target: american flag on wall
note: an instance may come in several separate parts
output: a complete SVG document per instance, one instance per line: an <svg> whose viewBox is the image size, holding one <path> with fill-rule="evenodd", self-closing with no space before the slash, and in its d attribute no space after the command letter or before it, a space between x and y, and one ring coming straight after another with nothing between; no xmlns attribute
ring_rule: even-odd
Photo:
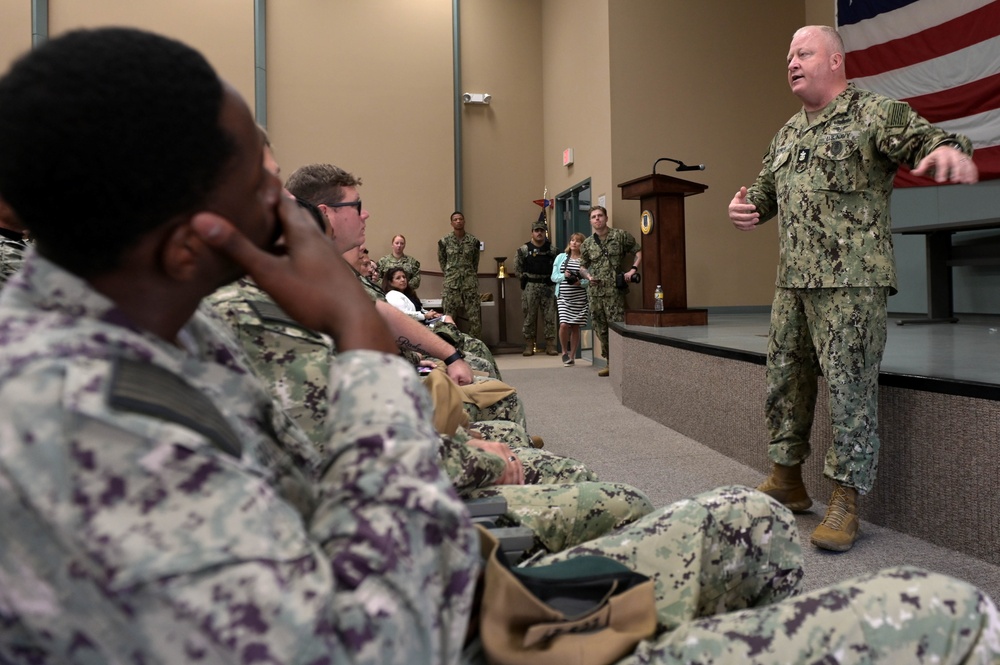
<svg viewBox="0 0 1000 665"><path fill-rule="evenodd" d="M858 86L908 103L927 120L949 131L966 135L972 140L981 179L1000 179L1000 0L837 0L837 27L845 43L847 76ZM933 185L933 180L913 177L904 166L896 177L896 186Z"/></svg>

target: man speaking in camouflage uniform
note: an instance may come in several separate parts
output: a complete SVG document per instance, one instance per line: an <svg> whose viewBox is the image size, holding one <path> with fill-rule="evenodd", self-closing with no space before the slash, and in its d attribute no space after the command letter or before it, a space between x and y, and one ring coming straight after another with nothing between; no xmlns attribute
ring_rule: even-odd
<svg viewBox="0 0 1000 665"><path fill-rule="evenodd" d="M465 219L463 213L456 211L451 216L452 232L438 241L438 260L443 273L442 310L456 319L462 314L469 320L469 334L482 340L481 303L477 273L480 259L480 241L465 230Z"/></svg>
<svg viewBox="0 0 1000 665"><path fill-rule="evenodd" d="M588 290L588 301L594 332L600 341L602 357L607 361L609 357L609 323L624 321L625 301L629 282L638 272L641 262L641 244L626 230L608 227L607 210L602 206L593 206L590 210L590 222L594 233L584 241L581 247L581 275L591 281ZM624 259L631 254L635 254L635 260L627 268L623 266ZM603 377L609 376L609 367L605 366L597 374ZM623 278L622 288L618 288L616 276L621 274Z"/></svg>
<svg viewBox="0 0 1000 665"><path fill-rule="evenodd" d="M0 298L0 663L350 663L354 665L453 664L462 659L481 560L467 511L438 467L429 399L360 285L312 220L281 192L277 178L262 168L262 142L248 107L197 52L177 42L135 30L117 28L67 33L32 50L0 82L0 190L38 242ZM792 598L802 573L794 517L772 498L745 488L723 488L665 507L614 534L538 560L604 553L654 579L658 632L623 663L709 662L754 665L829 660L831 654L856 655L858 662L995 663L1000 649L1000 622L991 599L958 580L905 567ZM236 344L200 308L201 298L245 271L303 326L331 336L341 351L331 370L330 439L318 455L248 369ZM80 206L73 216L63 214L64 197ZM39 182L64 196L37 196Z"/></svg>
<svg viewBox="0 0 1000 665"><path fill-rule="evenodd" d="M531 240L518 248L515 255L515 273L519 275L522 293L523 333L525 345L523 356L534 355L537 321L539 314L543 316L545 329L546 351L547 355L559 355L556 343L556 319L554 285L551 279L552 266L556 255L547 236L547 227L544 220L540 219L533 223L531 230Z"/></svg>
<svg viewBox="0 0 1000 665"><path fill-rule="evenodd" d="M850 86L846 80L844 48L838 32L827 26L807 26L794 33L788 56L788 79L793 93L803 102L803 109L788 121L771 142L758 177L750 188L740 188L728 207L734 226L747 232L777 214L779 222L780 252L775 296L772 308L767 362L769 455L774 464L770 477L759 487L798 512L808 509L812 503L801 480L801 465L810 453L809 441L820 371L827 381L834 437L825 462L824 475L836 483L825 518L812 535L813 545L836 552L849 550L860 533L856 497L869 492L875 479L879 446L877 427L878 373L886 339L887 297L897 289L888 201L899 164L916 165L915 175L933 174L938 183L975 183L978 177L968 138L933 127L905 104Z"/></svg>

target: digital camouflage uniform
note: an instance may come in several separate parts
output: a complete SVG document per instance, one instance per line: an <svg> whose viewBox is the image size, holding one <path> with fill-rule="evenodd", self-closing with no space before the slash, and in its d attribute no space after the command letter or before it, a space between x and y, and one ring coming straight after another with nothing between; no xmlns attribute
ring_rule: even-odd
<svg viewBox="0 0 1000 665"><path fill-rule="evenodd" d="M24 260L24 256L28 248L28 243L24 240L23 233L0 227L0 285L4 284L12 274L19 270Z"/></svg>
<svg viewBox="0 0 1000 665"><path fill-rule="evenodd" d="M464 314L470 325L469 335L482 340L481 303L477 273L480 259L480 241L467 231L461 239L450 233L438 241L438 260L443 273L442 302L442 310L457 320L460 314Z"/></svg>
<svg viewBox="0 0 1000 665"><path fill-rule="evenodd" d="M686 663L709 665L787 665L791 663L854 665L909 663L997 663L1000 656L1000 616L991 600L966 582L913 568L897 568L871 574L795 597L802 574L798 528L792 514L769 497L747 488L729 487L709 491L659 509L611 535L530 561L530 565L542 565L580 555L606 555L654 579L658 630L655 638L641 642L633 654L619 661L619 665L670 665ZM466 651L463 663L482 663L483 657L475 644Z"/></svg>
<svg viewBox="0 0 1000 665"><path fill-rule="evenodd" d="M510 395L506 396L487 406L481 407L466 401L463 406L471 421L475 422L484 421L506 421L514 423L527 431L526 420L526 414L523 403L518 394L515 392ZM494 380L475 376L476 383Z"/></svg>
<svg viewBox="0 0 1000 665"><path fill-rule="evenodd" d="M886 301L897 288L888 204L897 167L903 162L911 167L946 140L957 140L970 155L971 142L930 125L906 104L849 85L810 123L804 110L792 117L772 140L755 183L748 190L747 200L756 206L761 222L778 215L780 245L775 297L772 311L767 362L769 455L773 462L788 466L799 464L810 454L809 439L820 371L827 378L834 438L825 460L824 475L865 495L871 488L876 476L879 442L877 431L877 381L886 338Z"/></svg>
<svg viewBox="0 0 1000 665"><path fill-rule="evenodd" d="M480 550L465 509L437 462L437 437L425 415L431 405L412 368L396 357L369 351L343 353L332 363L331 390L341 396L331 407L332 432L324 455L317 455L244 364L238 350L216 321L197 313L182 329L176 346L135 327L113 304L83 281L33 254L0 297L0 407L5 430L0 440L0 663L198 662L371 663L454 662L464 641Z"/></svg>
<svg viewBox="0 0 1000 665"><path fill-rule="evenodd" d="M245 355L274 398L317 446L322 446L329 438L327 419L329 408L328 382L331 363L335 353L332 339L304 327L290 317L258 286L250 278L244 278L221 288L205 299L205 303L233 329Z"/></svg>
<svg viewBox="0 0 1000 665"><path fill-rule="evenodd" d="M508 510L503 517L505 524L529 526L535 532L537 545L549 552L596 537L652 511L648 497L633 488L615 483L597 482L597 476L579 461L528 447L518 447L516 453L525 468L525 487L505 486L494 491L475 492L484 484L490 484L502 475L506 460L467 445L470 435L461 430L452 437L441 437L440 459L449 477L464 498L497 494L508 498ZM281 310L268 294L247 277L214 292L206 301L215 313L232 326L254 371L262 378L275 399L301 427L314 445L322 451L330 434L328 380L336 353L332 339L304 328ZM522 424L493 420L480 423L473 418L469 428L476 429L487 440L506 442L513 446L531 446ZM525 419L522 405L508 397L481 411ZM584 487L574 488L572 484L585 483Z"/></svg>
<svg viewBox="0 0 1000 665"><path fill-rule="evenodd" d="M470 499L499 496L507 500L507 510L498 521L498 526L522 526L530 528L535 536L535 545L526 552L530 555L535 552L556 552L606 534L647 514L654 508L644 493L627 484L598 481L597 475L580 462L545 451L529 448L517 448L515 452L524 466L525 480L524 485L494 485L504 472L506 463L504 459L486 451L445 438L442 448L442 463L461 497Z"/></svg>
<svg viewBox="0 0 1000 665"><path fill-rule="evenodd" d="M324 455L290 445L301 433L272 402L216 322L196 313L173 345L133 327L112 303L80 279L33 255L0 296L0 566L0 662L19 664L117 662L174 663L241 662L386 664L459 662L479 566L479 547L465 510L436 463L437 437L425 415L431 407L411 368L396 357L369 351L347 352L335 359L330 378L341 398L331 405L334 427ZM972 587L918 572L891 590L888 575L763 608L689 623L687 619L777 601L793 592L801 572L795 521L786 509L756 491L721 489L662 509L618 533L578 546L572 551L607 554L656 579L660 628L675 631L639 647L639 662L670 662L665 649L742 650L730 663L771 662L778 647L783 659L836 645L847 655L892 647L900 662L929 662L936 653L978 650L979 662L997 662L997 610ZM704 633L691 640L670 640L683 631Z"/></svg>
<svg viewBox="0 0 1000 665"><path fill-rule="evenodd" d="M482 340L460 331L454 324L440 321L429 327L432 331L464 354L466 362L473 370L484 372L491 378L501 380L501 376L494 357L487 346ZM382 301L387 302L384 291L359 274L358 278L373 301Z"/></svg>
<svg viewBox="0 0 1000 665"><path fill-rule="evenodd" d="M606 238L602 241L597 241L593 234L587 237L581 245L581 264L598 283L591 282L588 288L588 301L594 333L601 342L601 354L607 360L609 352L608 341L609 323L624 321L625 299L628 289L620 290L615 287L615 274L631 269L631 264L625 266L624 259L641 251L640 243L629 233L623 229L609 228Z"/></svg>
<svg viewBox="0 0 1000 665"><path fill-rule="evenodd" d="M552 266L556 254L547 238L540 248L530 241L518 247L515 256L515 273L520 277L522 286L521 302L523 318L522 333L526 343L534 343L536 339L537 320L540 313L543 317L545 338L550 348L555 348L556 328L555 286L551 279Z"/></svg>
<svg viewBox="0 0 1000 665"><path fill-rule="evenodd" d="M418 289L421 281L420 268L420 262L411 256L405 255L398 259L394 255L390 254L380 258L376 263L378 274L384 277L389 269L397 267L402 267L407 277L409 286L414 290Z"/></svg>

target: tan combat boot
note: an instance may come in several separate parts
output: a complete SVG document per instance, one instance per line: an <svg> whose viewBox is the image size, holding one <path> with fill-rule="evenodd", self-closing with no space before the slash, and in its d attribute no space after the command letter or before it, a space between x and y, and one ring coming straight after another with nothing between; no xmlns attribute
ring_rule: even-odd
<svg viewBox="0 0 1000 665"><path fill-rule="evenodd" d="M552 356L559 355L558 347L554 339L547 339L546 344L546 354Z"/></svg>
<svg viewBox="0 0 1000 665"><path fill-rule="evenodd" d="M775 463L769 477L755 489L772 497L794 512L805 512L811 507L812 503L802 480L801 465L786 466Z"/></svg>
<svg viewBox="0 0 1000 665"><path fill-rule="evenodd" d="M833 492L825 517L813 533L811 539L812 544L820 548L833 551L842 552L850 550L860 533L860 523L857 513L857 489L837 484Z"/></svg>
<svg viewBox="0 0 1000 665"><path fill-rule="evenodd" d="M542 449L544 446L544 439L540 436L535 435L530 437L531 447L537 449Z"/></svg>
<svg viewBox="0 0 1000 665"><path fill-rule="evenodd" d="M535 352L534 347L535 347L534 340L525 339L525 343L524 350L522 355L526 357L533 356Z"/></svg>
<svg viewBox="0 0 1000 665"><path fill-rule="evenodd" d="M610 373L609 366L605 366L605 367L599 370L598 372L598 376L601 377L608 377Z"/></svg>

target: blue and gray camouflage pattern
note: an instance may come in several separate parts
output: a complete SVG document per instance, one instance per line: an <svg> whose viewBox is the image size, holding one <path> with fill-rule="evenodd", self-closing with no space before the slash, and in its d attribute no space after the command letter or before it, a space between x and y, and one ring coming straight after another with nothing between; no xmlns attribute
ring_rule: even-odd
<svg viewBox="0 0 1000 665"><path fill-rule="evenodd" d="M463 644L478 567L478 544L463 505L437 463L437 437L429 421L430 404L412 369L398 358L374 352L350 352L336 358L331 374L333 428L323 456L306 447L289 456L273 430L283 414L245 365L231 339L200 312L183 329L178 347L133 327L109 301L82 281L34 254L0 295L0 532L0 661L13 663L170 662L393 663L454 662Z"/></svg>

